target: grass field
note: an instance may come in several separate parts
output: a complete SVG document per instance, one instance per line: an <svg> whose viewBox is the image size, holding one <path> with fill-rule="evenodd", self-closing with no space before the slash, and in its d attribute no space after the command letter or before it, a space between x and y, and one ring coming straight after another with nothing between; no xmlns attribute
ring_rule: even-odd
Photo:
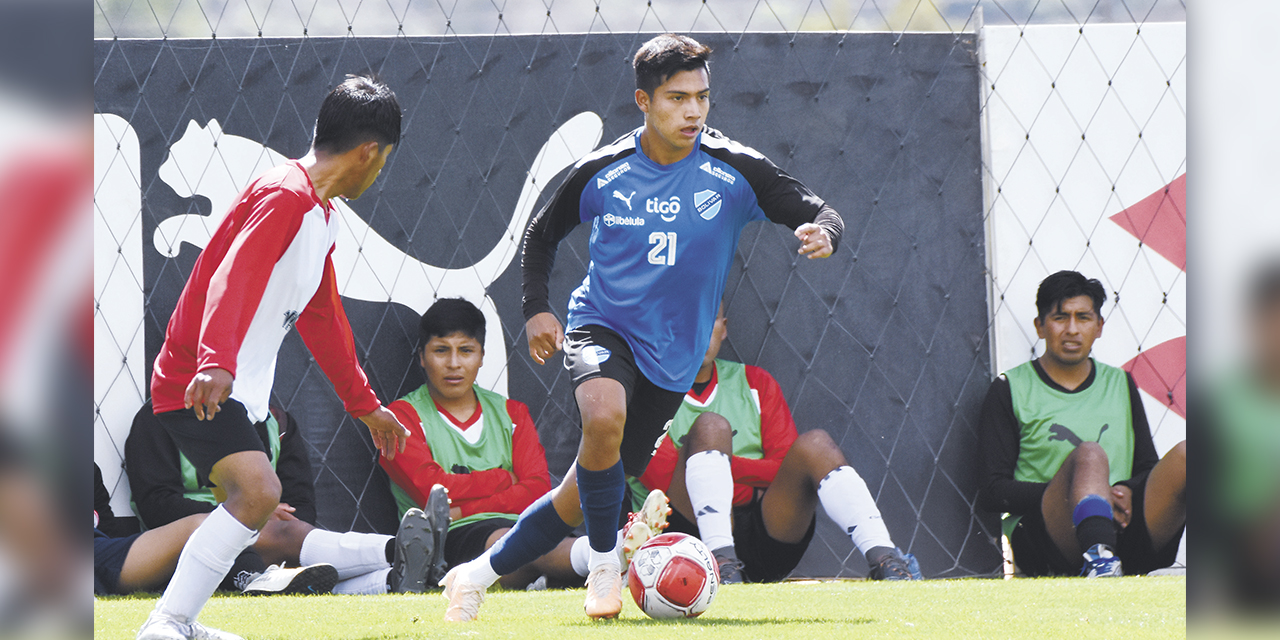
<svg viewBox="0 0 1280 640"><path fill-rule="evenodd" d="M1186 637L1186 577L1128 577L1119 579L932 580L914 583L847 581L732 586L722 589L709 611L695 620L657 621L645 617L625 595L623 614L617 621L591 622L582 613L583 590L489 593L476 623L446 625L442 620L446 602L437 592L421 595L274 597L214 597L201 614L201 623L240 634L249 640L322 639L510 638L522 640L594 638L655 640L678 637L691 639L754 638L809 640L858 637L1001 638L1121 637L1126 639ZM94 637L103 640L130 640L155 603L155 596L96 599Z"/></svg>

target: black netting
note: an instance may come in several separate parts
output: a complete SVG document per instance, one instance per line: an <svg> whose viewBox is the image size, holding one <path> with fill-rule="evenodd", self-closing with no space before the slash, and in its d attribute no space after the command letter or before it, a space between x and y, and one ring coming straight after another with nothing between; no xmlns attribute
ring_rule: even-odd
<svg viewBox="0 0 1280 640"><path fill-rule="evenodd" d="M155 358L170 313L198 251L199 218L226 208L225 184L273 165L271 152L295 158L306 151L319 98L348 72L375 71L396 90L405 109L404 137L372 192L349 206L368 227L344 238L356 255L339 274L362 363L384 402L413 389L424 381L411 356L418 312L437 294L490 300L506 365L493 374L498 389L529 405L555 476L571 463L579 435L568 379L560 365L535 366L524 343L518 259L491 273L473 267L497 248L515 246L525 177L553 133L584 112L598 115L601 141L607 142L641 124L627 60L636 47L658 30L691 30L713 48L711 125L764 153L831 203L847 222L843 245L830 261L797 260L790 230L763 222L745 229L727 288L731 333L721 356L763 366L779 380L801 431L827 429L872 490L896 543L919 556L927 576L991 574L999 568L996 516L975 511L976 412L992 373L988 287L982 132L983 79L977 35L981 5L989 22L1043 19L1142 20L1186 11L1169 2L1094 3L971 2L735 3L520 3L520 7L322 2L99 2L95 11L94 108L113 133L98 138L98 162L136 163L127 173L137 194L136 208L96 201L99 217L123 219L120 265L108 279L129 275L144 292L144 312L114 324L121 346L145 340L145 363ZM336 529L392 531L395 511L365 427L345 415L327 380L295 334L282 348L273 397L295 415L311 446L322 525ZM845 534L820 516L817 535L795 576L864 575L864 565ZM587 269L586 229L578 229L561 245L550 288L558 310ZM99 463L123 447L118 418L98 417ZM137 156L101 150L105 140L126 140L125 127L137 135ZM149 370L135 371L112 388L144 393ZM398 261L392 269L363 254L365 248ZM535 185L534 195L558 185L560 173ZM883 33L836 32L832 29L883 29ZM114 391L96 390L100 408Z"/></svg>

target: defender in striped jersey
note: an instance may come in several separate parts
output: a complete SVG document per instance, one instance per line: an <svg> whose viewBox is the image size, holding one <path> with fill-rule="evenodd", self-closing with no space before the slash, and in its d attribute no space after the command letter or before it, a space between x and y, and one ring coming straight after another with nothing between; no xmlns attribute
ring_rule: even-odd
<svg viewBox="0 0 1280 640"><path fill-rule="evenodd" d="M526 510L515 527L482 556L451 571L444 581L452 609L475 612L486 588L499 576L546 552L584 518L592 552L585 610L592 619L617 617L621 609L620 568L615 545L626 475L641 476L664 428L678 409L700 366L741 230L750 221L767 219L791 227L801 243L798 253L815 259L830 256L844 227L839 215L801 183L751 149L705 126L709 103L709 48L687 37L665 33L642 45L634 58L636 104L645 115L643 126L581 160L526 229L523 255L523 307L531 357L541 365L563 346L583 426L577 461L557 488ZM566 334L548 299L548 281L558 244L577 224L591 224L590 263L586 277L569 302Z"/></svg>

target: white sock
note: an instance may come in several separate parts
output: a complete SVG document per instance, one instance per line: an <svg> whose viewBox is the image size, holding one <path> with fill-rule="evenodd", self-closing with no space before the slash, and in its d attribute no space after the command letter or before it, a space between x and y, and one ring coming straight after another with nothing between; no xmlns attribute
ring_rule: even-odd
<svg viewBox="0 0 1280 640"><path fill-rule="evenodd" d="M686 462L686 484L701 538L710 550L714 550L733 545L731 515L733 492L733 483L730 458L721 451L709 450L690 455Z"/></svg>
<svg viewBox="0 0 1280 640"><path fill-rule="evenodd" d="M333 593L351 595L374 595L387 593L387 577L391 570L390 566L340 581L333 588Z"/></svg>
<svg viewBox="0 0 1280 640"><path fill-rule="evenodd" d="M192 534L181 552L175 572L155 609L187 624L194 621L204 605L222 581L238 555L256 539L258 532L243 525L220 504Z"/></svg>
<svg viewBox="0 0 1280 640"><path fill-rule="evenodd" d="M588 574L593 570L602 565L610 565L621 572L621 562L617 544L615 542L615 547L609 551L603 552L596 551L588 546L589 555L588 562Z"/></svg>
<svg viewBox="0 0 1280 640"><path fill-rule="evenodd" d="M467 582L484 585L487 588L497 581L501 577L494 570L490 562L490 553L488 549L485 552L473 560L463 564L460 568L462 573L461 577Z"/></svg>
<svg viewBox="0 0 1280 640"><path fill-rule="evenodd" d="M579 575L586 577L589 573L589 568L590 550L589 541L586 535L576 538L571 548L571 554L570 559L573 570Z"/></svg>
<svg viewBox="0 0 1280 640"><path fill-rule="evenodd" d="M393 537L388 535L354 532L338 533L314 528L305 538L302 544L299 559L302 566L323 563L331 564L338 570L339 580L344 580L391 566L386 560L386 545Z"/></svg>
<svg viewBox="0 0 1280 640"><path fill-rule="evenodd" d="M585 577L589 575L590 569L590 557L591 551L588 536L582 536L575 539L571 549L571 554L570 558L572 567L575 573L580 576ZM622 546L622 532L620 529L617 535L616 550L620 564L622 560L621 548Z"/></svg>
<svg viewBox="0 0 1280 640"><path fill-rule="evenodd" d="M845 465L831 471L819 484L817 491L821 505L831 519L849 535L855 545L864 555L872 548L882 546L891 548L895 547L884 524L879 511L864 481L852 467Z"/></svg>

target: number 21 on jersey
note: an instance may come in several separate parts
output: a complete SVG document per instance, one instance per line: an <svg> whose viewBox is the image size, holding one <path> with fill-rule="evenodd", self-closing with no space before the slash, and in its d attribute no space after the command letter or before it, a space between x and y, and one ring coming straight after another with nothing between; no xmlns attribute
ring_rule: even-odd
<svg viewBox="0 0 1280 640"><path fill-rule="evenodd" d="M675 264L676 258L677 236L676 232L655 232L650 233L648 240L652 247L648 253L648 260L649 264L671 266Z"/></svg>

